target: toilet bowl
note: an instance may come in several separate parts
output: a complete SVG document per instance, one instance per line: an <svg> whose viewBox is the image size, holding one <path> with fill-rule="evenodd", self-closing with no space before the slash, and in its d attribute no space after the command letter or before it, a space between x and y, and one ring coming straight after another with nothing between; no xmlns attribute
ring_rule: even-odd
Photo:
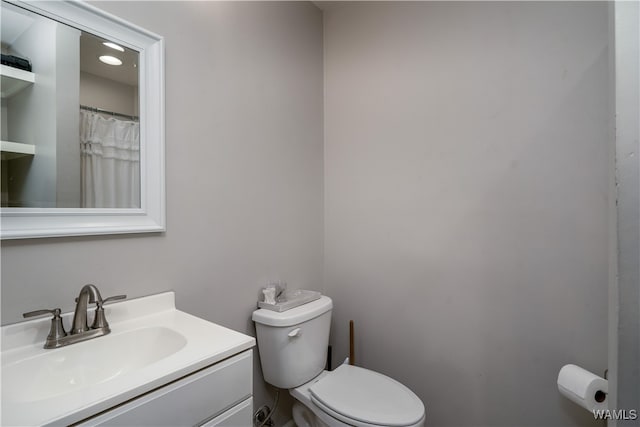
<svg viewBox="0 0 640 427"><path fill-rule="evenodd" d="M323 296L317 300L283 312L278 312L262 309L254 311L252 318L256 325L258 348L265 381L279 388L288 389L295 401L292 414L297 427L340 427L344 426L365 427L423 427L425 422L425 409L421 400L408 388L396 380L371 370L344 364L332 371L324 370L327 352L332 302L330 298Z"/></svg>
<svg viewBox="0 0 640 427"><path fill-rule="evenodd" d="M290 394L295 398L298 409L294 405L293 417L298 427L313 427L320 426L341 427L345 426L368 427L390 426L403 427L424 427L425 412L424 406L418 397L402 384L377 372L349 365L342 365L333 371L325 371L308 383L290 390Z"/></svg>

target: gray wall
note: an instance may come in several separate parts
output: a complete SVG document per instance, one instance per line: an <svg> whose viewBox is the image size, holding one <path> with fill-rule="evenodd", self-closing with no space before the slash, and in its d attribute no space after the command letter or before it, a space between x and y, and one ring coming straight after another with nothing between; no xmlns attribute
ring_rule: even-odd
<svg viewBox="0 0 640 427"><path fill-rule="evenodd" d="M617 204L618 208L618 286L614 293L612 336L617 333L617 341L613 343L610 355L614 369L614 382L618 382L615 408L628 411L634 409L640 412L640 274L640 225L638 219L640 215L639 187L640 177L640 159L637 154L639 149L640 131L638 119L640 115L640 5L636 2L615 2L616 103L616 150L617 154L616 171L618 194ZM627 426L638 425L638 419L618 422L618 426Z"/></svg>
<svg viewBox="0 0 640 427"><path fill-rule="evenodd" d="M354 3L326 6L323 32L321 12L309 3L141 2L103 2L98 6L166 37L167 229L166 234L13 241L2 242L2 324L19 321L22 311L57 306L69 311L82 284L96 282L105 296L125 292L133 298L174 288L179 309L253 335L250 317L259 287L270 279L284 279L295 287L323 290L335 300L333 332L334 362L346 356L347 321L355 318L357 363L390 375L410 386L426 402L428 425L594 425L593 417L559 395L554 384L561 365L574 362L600 374L606 367L608 178L608 68L607 7L598 3ZM256 406L272 398L255 369ZM283 396L282 410L287 411L290 400Z"/></svg>
<svg viewBox="0 0 640 427"><path fill-rule="evenodd" d="M322 290L322 141L322 13L310 3L142 2L103 2L95 5L165 37L166 47L166 139L167 233L163 234L11 241L2 241L2 324L21 321L21 313L32 309L58 307L71 311L76 294L85 283L96 283L104 296L124 293L134 297L175 289L178 308L219 324L253 335L250 315L256 303L259 288L269 280L282 279L294 287ZM261 379L261 371L255 370L255 404L272 403Z"/></svg>
<svg viewBox="0 0 640 427"><path fill-rule="evenodd" d="M426 403L428 425L557 426L598 425L591 414L558 395L556 374L565 363L575 363L601 375L607 366L608 197L609 131L609 70L607 5L602 3L509 2L351 3L327 6L324 17L325 87L325 290L335 301L333 339L335 359L346 357L348 319L355 319L357 363L390 375L411 387Z"/></svg>

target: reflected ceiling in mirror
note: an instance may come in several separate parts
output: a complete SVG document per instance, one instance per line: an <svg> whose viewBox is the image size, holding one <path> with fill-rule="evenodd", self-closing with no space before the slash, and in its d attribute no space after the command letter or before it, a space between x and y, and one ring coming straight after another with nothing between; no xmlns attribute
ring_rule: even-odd
<svg viewBox="0 0 640 427"><path fill-rule="evenodd" d="M83 31L80 38L80 68L81 72L88 73L132 87L138 88L138 52L105 39ZM116 66L103 63L98 59L102 56L110 56L120 60L121 64Z"/></svg>

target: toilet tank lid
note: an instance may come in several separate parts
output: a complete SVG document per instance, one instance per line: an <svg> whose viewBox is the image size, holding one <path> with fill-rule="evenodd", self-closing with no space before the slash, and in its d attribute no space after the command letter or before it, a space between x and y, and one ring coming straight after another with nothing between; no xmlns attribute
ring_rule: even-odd
<svg viewBox="0 0 640 427"><path fill-rule="evenodd" d="M332 300L326 296L322 296L318 299L283 312L278 312L270 310L262 309L255 310L252 315L252 320L257 323L270 326L279 327L283 327L292 326L310 320L332 310Z"/></svg>

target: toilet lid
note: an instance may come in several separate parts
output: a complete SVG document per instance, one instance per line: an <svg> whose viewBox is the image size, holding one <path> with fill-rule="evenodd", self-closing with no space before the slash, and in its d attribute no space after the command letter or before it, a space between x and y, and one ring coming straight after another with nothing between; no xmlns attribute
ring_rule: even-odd
<svg viewBox="0 0 640 427"><path fill-rule="evenodd" d="M343 364L311 386L310 390L312 401L332 416L348 423L359 422L355 425L404 426L410 426L419 422L424 417L424 406L421 400L410 390L402 384L382 374L359 367Z"/></svg>

